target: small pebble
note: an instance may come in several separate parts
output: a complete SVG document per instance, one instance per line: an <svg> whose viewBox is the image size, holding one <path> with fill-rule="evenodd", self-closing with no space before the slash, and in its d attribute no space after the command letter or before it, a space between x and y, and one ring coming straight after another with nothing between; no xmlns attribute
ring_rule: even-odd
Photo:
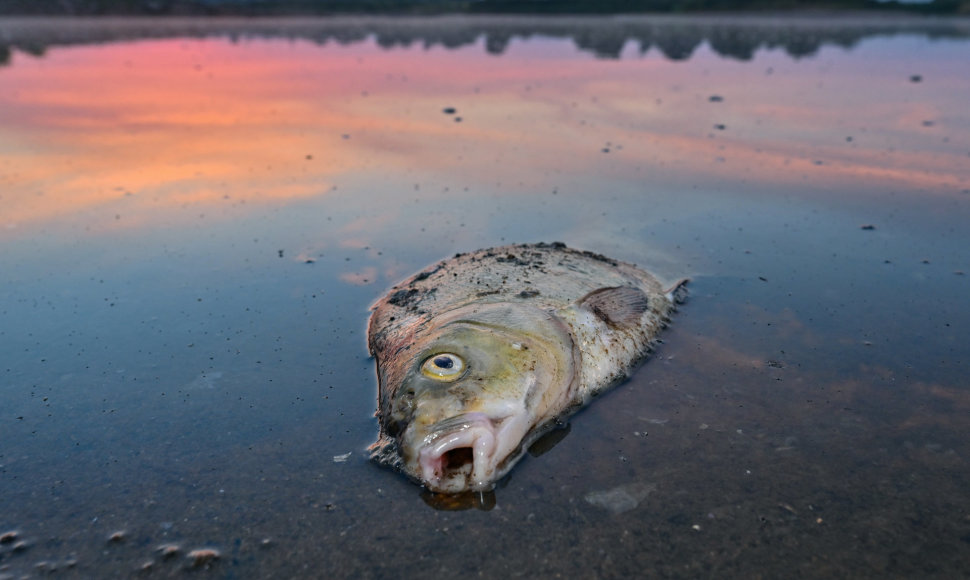
<svg viewBox="0 0 970 580"><path fill-rule="evenodd" d="M0 544L5 544L14 542L18 538L19 534L17 531L12 530L0 534Z"/></svg>
<svg viewBox="0 0 970 580"><path fill-rule="evenodd" d="M111 534L108 539L108 542L115 543L119 543L125 541L126 535L122 529Z"/></svg>
<svg viewBox="0 0 970 580"><path fill-rule="evenodd" d="M189 559L191 567L198 568L207 566L212 562L220 558L221 555L219 551L211 548L195 549L187 554L187 558Z"/></svg>
<svg viewBox="0 0 970 580"><path fill-rule="evenodd" d="M15 543L12 548L12 552L22 552L27 550L31 546L26 541L22 541L22 540Z"/></svg>
<svg viewBox="0 0 970 580"><path fill-rule="evenodd" d="M176 556L181 550L180 546L176 544L163 544L158 547L157 550L162 558L167 559Z"/></svg>

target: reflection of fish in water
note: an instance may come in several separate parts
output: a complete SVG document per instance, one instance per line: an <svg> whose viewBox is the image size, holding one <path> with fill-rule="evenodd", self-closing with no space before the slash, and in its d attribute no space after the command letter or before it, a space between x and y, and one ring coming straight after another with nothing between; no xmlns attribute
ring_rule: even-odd
<svg viewBox="0 0 970 580"><path fill-rule="evenodd" d="M683 282L667 293L652 275L631 265L592 253L573 250L560 243L500 247L454 256L406 280L375 304L369 325L369 347L377 363L381 435L372 448L373 458L399 468L432 491L452 493L488 490L521 458L523 451L565 415L588 403L593 395L621 379L642 358L665 323Z"/></svg>

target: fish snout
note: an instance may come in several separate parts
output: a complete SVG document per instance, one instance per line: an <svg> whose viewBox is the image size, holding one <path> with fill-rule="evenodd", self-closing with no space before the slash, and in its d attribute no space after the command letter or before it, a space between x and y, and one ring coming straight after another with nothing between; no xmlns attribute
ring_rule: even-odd
<svg viewBox="0 0 970 580"><path fill-rule="evenodd" d="M430 489L437 492L454 493L470 490L486 490L491 488L495 472L495 453L497 446L496 426L490 418L483 413L474 412L460 415L440 421L432 429L419 453L419 466L423 480Z"/></svg>

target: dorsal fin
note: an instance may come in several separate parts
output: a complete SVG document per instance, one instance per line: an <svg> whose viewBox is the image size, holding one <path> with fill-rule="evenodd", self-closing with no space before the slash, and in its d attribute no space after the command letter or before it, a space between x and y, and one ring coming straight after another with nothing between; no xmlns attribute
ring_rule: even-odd
<svg viewBox="0 0 970 580"><path fill-rule="evenodd" d="M618 327L630 327L639 325L641 316L649 307L648 298L644 292L638 288L630 286L600 288L589 293L578 301L579 306L588 310L611 326Z"/></svg>

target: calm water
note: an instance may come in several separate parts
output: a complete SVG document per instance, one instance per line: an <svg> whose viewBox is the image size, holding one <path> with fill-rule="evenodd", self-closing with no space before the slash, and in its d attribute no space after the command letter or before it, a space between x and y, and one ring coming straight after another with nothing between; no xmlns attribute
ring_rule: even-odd
<svg viewBox="0 0 970 580"><path fill-rule="evenodd" d="M0 21L0 319L0 531L18 536L0 545L0 578L46 574L75 577L178 576L190 568L186 551L210 546L223 556L198 574L229 578L466 576L741 578L953 578L970 576L970 383L970 24L965 21L664 19L216 21ZM640 264L669 280L690 275L692 293L652 359L631 379L573 418L569 435L544 455L523 461L496 492L492 509L442 510L414 484L367 461L365 447L376 437L376 381L363 336L369 305L397 280L456 252L506 243L555 240ZM178 543L183 553L166 560L156 549Z"/></svg>

